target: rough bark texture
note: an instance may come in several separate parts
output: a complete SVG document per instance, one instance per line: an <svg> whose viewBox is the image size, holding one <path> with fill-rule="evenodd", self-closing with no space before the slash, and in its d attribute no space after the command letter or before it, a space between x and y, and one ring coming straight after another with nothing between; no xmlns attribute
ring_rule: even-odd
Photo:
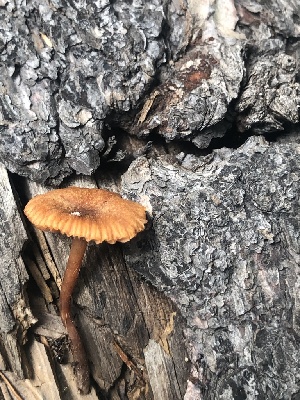
<svg viewBox="0 0 300 400"><path fill-rule="evenodd" d="M177 166L163 159L154 160L138 159L123 177L123 186L126 193L134 191L153 209L153 235L146 234L137 244L141 252L138 256L129 252L126 259L131 266L145 276L174 301L187 321L186 337L194 367L193 377L197 379L199 394L194 391L191 398L197 398L203 391L207 393L206 398L249 398L292 398L299 390L299 326L298 322L299 260L299 209L300 147L293 144L281 145L270 145L263 140L252 138L236 151L222 149L202 158L187 157Z"/></svg>
<svg viewBox="0 0 300 400"><path fill-rule="evenodd" d="M1 187L0 292L0 390L4 399L18 398L79 399L72 369L72 360L63 326L58 316L57 301L70 244L69 239L35 230L23 217L22 208L29 198L59 184L109 188L144 204L149 212L149 227L133 241L125 245L89 245L73 302L73 312L89 357L93 383L88 399L194 400L203 399L296 399L300 397L299 354L299 182L300 176L299 105L300 6L297 1L218 0L50 1L0 0L0 183Z"/></svg>

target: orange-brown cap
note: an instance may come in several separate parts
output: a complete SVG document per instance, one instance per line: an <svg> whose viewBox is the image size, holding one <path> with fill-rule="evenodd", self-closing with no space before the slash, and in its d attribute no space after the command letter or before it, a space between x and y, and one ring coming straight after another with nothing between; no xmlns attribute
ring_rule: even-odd
<svg viewBox="0 0 300 400"><path fill-rule="evenodd" d="M98 243L105 241L112 244L118 241L123 242L127 242L139 232L143 230L146 222L146 215L145 208L138 203L124 199L120 195L106 190L89 188L70 187L65 189L57 189L41 195L38 195L29 201L24 210L25 214L32 223L39 229L56 232L60 232L69 236L84 238L87 241L94 241Z"/></svg>

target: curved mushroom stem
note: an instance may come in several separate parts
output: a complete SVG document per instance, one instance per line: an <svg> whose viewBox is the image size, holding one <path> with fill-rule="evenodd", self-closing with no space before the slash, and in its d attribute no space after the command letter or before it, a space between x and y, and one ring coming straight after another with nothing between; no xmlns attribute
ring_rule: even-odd
<svg viewBox="0 0 300 400"><path fill-rule="evenodd" d="M86 353L78 332L72 320L70 311L71 307L71 298L79 273L85 251L88 243L83 239L77 238L73 238L69 258L67 264L65 273L62 284L60 298L60 315L63 323L67 330L71 344L77 379L77 384L79 391L83 394L88 394L90 385L89 376L89 371Z"/></svg>

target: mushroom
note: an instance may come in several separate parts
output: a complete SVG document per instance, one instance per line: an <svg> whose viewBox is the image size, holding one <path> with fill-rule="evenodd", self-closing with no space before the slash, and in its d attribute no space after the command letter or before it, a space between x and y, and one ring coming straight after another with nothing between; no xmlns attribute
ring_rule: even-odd
<svg viewBox="0 0 300 400"><path fill-rule="evenodd" d="M146 222L146 212L143 206L135 202L124 199L118 194L102 189L70 187L63 189L56 189L44 194L38 195L29 201L24 210L26 216L36 227L44 231L58 232L73 237L70 253L62 284L60 296L60 316L69 336L73 356L78 388L82 394L88 394L90 385L88 364L85 350L77 330L71 318L71 298L77 279L88 241L93 241L98 244L104 241L113 244L118 241L127 242L139 232L143 230Z"/></svg>

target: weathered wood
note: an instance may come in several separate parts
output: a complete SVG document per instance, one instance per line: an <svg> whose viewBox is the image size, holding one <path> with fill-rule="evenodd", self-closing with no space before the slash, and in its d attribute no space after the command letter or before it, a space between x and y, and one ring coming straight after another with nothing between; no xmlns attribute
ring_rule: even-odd
<svg viewBox="0 0 300 400"><path fill-rule="evenodd" d="M26 222L24 227L18 199L12 189L14 184L23 204L35 194L49 189L44 183L69 185L100 186L120 192L145 204L150 216L149 229L128 245L90 245L74 298L73 312L88 351L94 383L89 398L169 400L227 399L238 398L294 399L299 396L298 293L299 236L298 159L299 86L298 77L300 11L298 1L216 0L86 1L64 2L57 0L33 2L0 0L0 161L11 171L41 183L27 182L14 177L11 184L5 169L1 167L0 314L0 368L10 382L3 377L0 386L4 398L11 398L12 384L24 398L79 398L72 373L72 359L65 342L65 332L58 316L57 302L70 242L65 237L36 231ZM244 140L253 133L262 135L283 133L275 145L258 139ZM92 176L64 180L75 172ZM239 149L210 150L225 145Z"/></svg>
<svg viewBox="0 0 300 400"><path fill-rule="evenodd" d="M74 309L77 323L84 341L90 362L93 377L97 385L103 390L118 398L116 394L122 381L128 386L127 378L124 374L124 364L131 372L130 392L138 394L138 398L152 399L152 388L158 385L148 377L144 357L144 352L150 340L158 342L157 357L170 365L173 344L171 340L172 336L178 337L177 342L183 340L181 331L175 326L174 319L176 312L171 302L137 277L132 271L128 271L119 245L93 245L89 246L81 273L77 293L74 297ZM70 239L57 234L45 233L46 242L42 241L44 251L46 245L50 248L46 250L47 257L52 256L51 264L55 265L56 269L53 276L53 268L38 274L36 270L38 266L36 245L27 246L25 260L31 272L33 263L36 271L32 276L40 290L41 296L38 302L34 294L28 294L34 314L39 320L34 332L49 341L65 333L61 323L54 319L57 312L52 306L50 296L44 294L53 292L53 284L49 285L50 280L59 286L70 247ZM179 390L184 393L188 370L185 362L186 354L184 345L180 350L175 346L177 360L182 362L173 369L172 381L168 385L171 398L179 398L177 394ZM18 188L30 197L46 189L40 185L24 181L24 186ZM92 186L92 181L80 179L71 183L78 185ZM154 357L148 361L148 368L154 370L158 359ZM56 376L58 390L62 392L62 381ZM42 271L49 264L49 260L41 263ZM72 396L77 397L73 387ZM35 237L39 243L41 235ZM50 279L46 280L42 278L49 275ZM49 344L47 352L52 352ZM52 302L55 306L55 295Z"/></svg>
<svg viewBox="0 0 300 400"><path fill-rule="evenodd" d="M26 294L25 285L28 280L28 276L20 254L27 237L12 190L6 169L0 163L0 199L1 203L0 208L1 215L0 222L1 226L0 229L1 233L0 248L1 259L0 278L1 285L0 296L0 313L1 327L0 325L2 355L6 368L10 368L22 378L26 377L28 373L24 357L23 345L26 341L26 332L35 321L31 313L28 303Z"/></svg>
<svg viewBox="0 0 300 400"><path fill-rule="evenodd" d="M165 354L166 361L171 359L172 343L170 339L173 335L178 336L173 321L175 312L172 304L162 294L157 297L155 290L126 268L119 246L92 246L87 253L78 288L78 292L75 298L77 321L89 355L92 373L96 383L102 390L111 394L112 398L119 398L122 385L133 397L152 399L151 378L148 377L144 359L144 352L150 340L158 343L159 349L158 354ZM29 278L20 257L24 242L27 238L22 221L18 215L19 210L14 199L6 170L2 167L1 179L2 189L2 208L3 232L15 230L19 235L11 234L13 241L1 241L3 259L11 266L15 258L23 268L23 272L15 271L15 276L10 273L6 278L6 286L1 286L2 299L12 298L10 304L3 303L2 321L1 326L3 343L1 352L3 357L2 370L10 368L22 378L27 377L35 378L29 380L29 389L17 380L16 376L8 373L9 381L2 387L7 387L8 393L15 388L20 395L28 398L27 391L47 399L80 398L74 380L68 347L63 348L66 365L60 366L54 346L56 340L58 344L66 333L57 313L57 295L68 254L70 239L48 233L44 236L31 228L31 243L27 243L24 253L24 260L30 275L38 289L27 291L28 298L34 317L32 317L27 300L27 296L22 298L25 283ZM170 396L174 397L179 385L183 394L188 370L184 365L185 349L183 345L181 352L183 367L179 365L173 377L177 383L171 386ZM23 186L18 180L18 189L23 194L32 195L42 192L46 189L33 183ZM12 293L12 285L23 276L23 286L17 286ZM156 357L148 362L149 369L155 369ZM7 272L5 263L1 263L2 280ZM94 389L86 398L98 398ZM33 240L37 240L44 252L40 252ZM31 344L23 348L23 340L29 340ZM78 180L78 184L88 185L87 181ZM9 321L6 332L4 321ZM41 254L46 254L45 261L41 258ZM125 370L132 371L130 376ZM7 248L7 242L13 247ZM60 260L58 267L56 260Z"/></svg>
<svg viewBox="0 0 300 400"><path fill-rule="evenodd" d="M151 381L154 398L172 398L175 400L182 399L182 395L176 381L176 374L174 368L173 361L171 356L167 357L166 356L161 346L153 340L150 340L145 350L145 361L148 373ZM170 388L175 386L175 391L171 391Z"/></svg>

